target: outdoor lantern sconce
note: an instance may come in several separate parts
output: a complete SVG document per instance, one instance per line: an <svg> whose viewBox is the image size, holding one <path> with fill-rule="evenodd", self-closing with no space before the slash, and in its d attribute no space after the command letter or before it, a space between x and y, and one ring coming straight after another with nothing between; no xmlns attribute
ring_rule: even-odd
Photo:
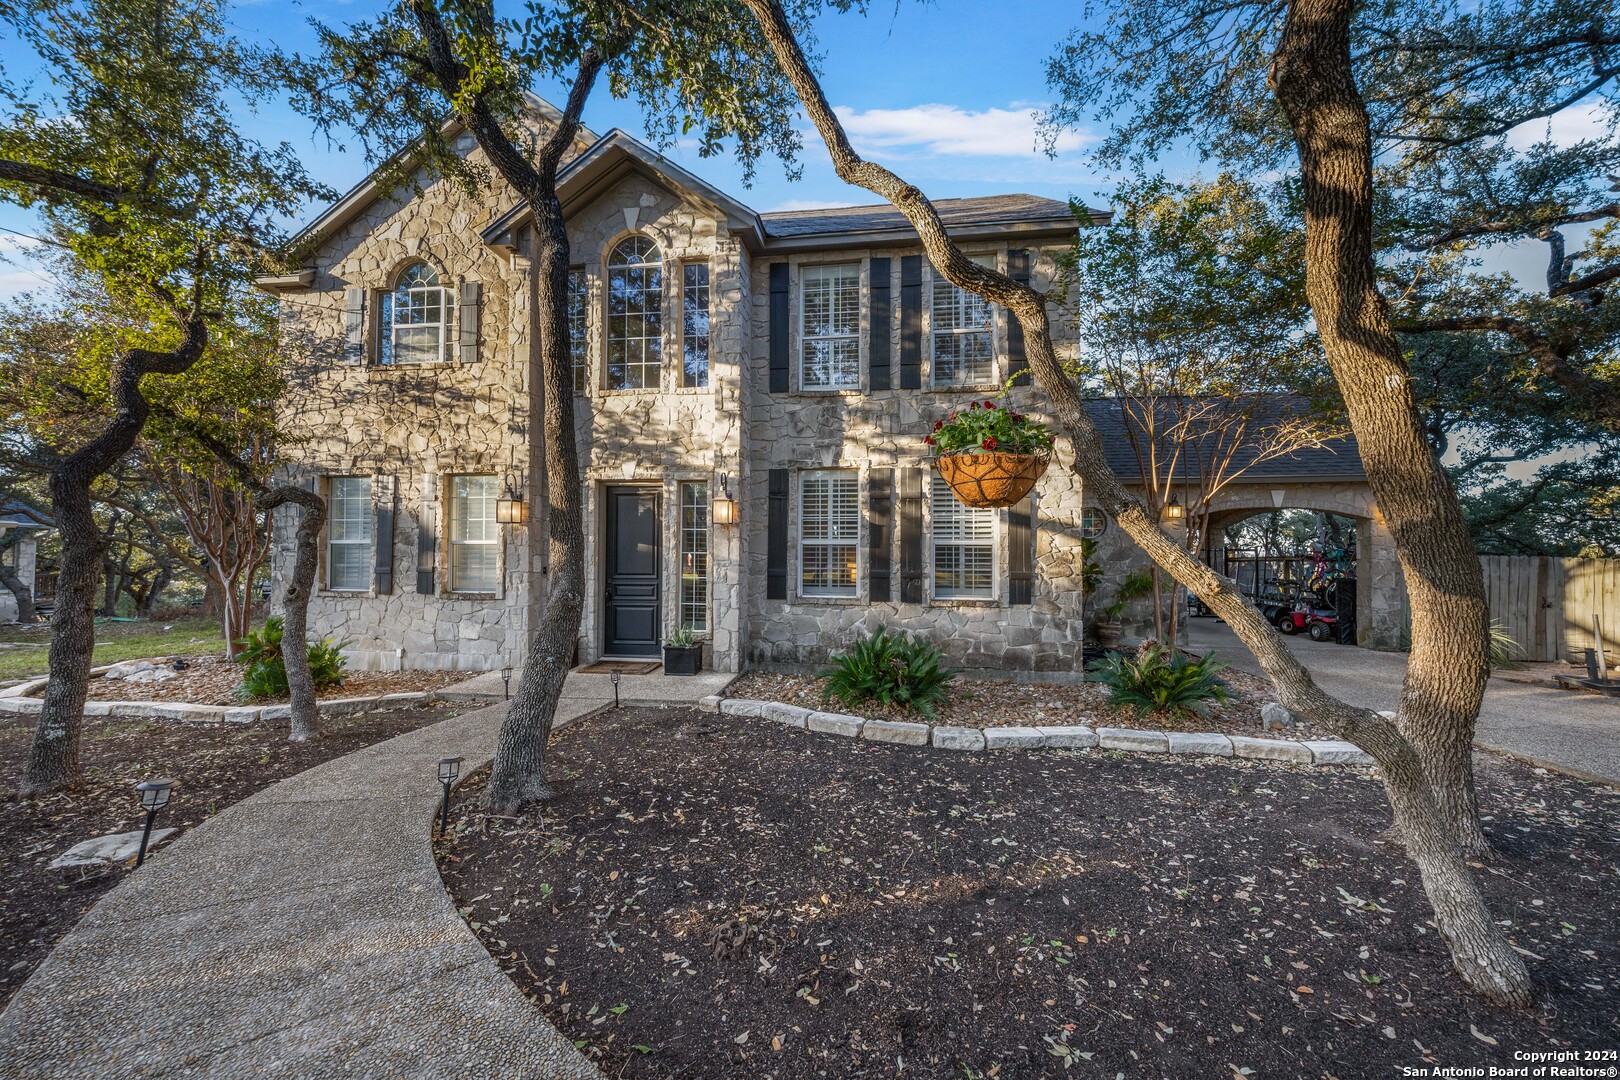
<svg viewBox="0 0 1620 1080"><path fill-rule="evenodd" d="M501 670L501 677L503 681L506 699L510 700L510 680L514 671L509 665Z"/></svg>
<svg viewBox="0 0 1620 1080"><path fill-rule="evenodd" d="M621 676L616 670L610 674L610 680L613 687L614 695L614 706L616 710L620 707L619 692L620 680Z"/></svg>
<svg viewBox="0 0 1620 1080"><path fill-rule="evenodd" d="M439 834L442 839L447 831L451 788L458 777L463 759L459 757L441 759L438 763L438 778L441 783L443 791Z"/></svg>
<svg viewBox="0 0 1620 1080"><path fill-rule="evenodd" d="M1172 494L1165 509L1167 518L1172 521L1180 521L1184 516L1184 509L1181 504L1178 496Z"/></svg>
<svg viewBox="0 0 1620 1080"><path fill-rule="evenodd" d="M497 499L496 504L496 520L498 524L517 525L527 524L528 518L526 502L521 498L509 493Z"/></svg>
<svg viewBox="0 0 1620 1080"><path fill-rule="evenodd" d="M168 778L159 778L141 782L135 786L140 798L140 805L146 814L145 823L137 855L136 866L141 866L144 860L156 816L169 802L174 781Z"/></svg>
<svg viewBox="0 0 1620 1080"><path fill-rule="evenodd" d="M712 501L712 519L714 524L721 525L731 525L737 523L737 504L729 492L729 486L726 475L722 474L720 480L721 494Z"/></svg>

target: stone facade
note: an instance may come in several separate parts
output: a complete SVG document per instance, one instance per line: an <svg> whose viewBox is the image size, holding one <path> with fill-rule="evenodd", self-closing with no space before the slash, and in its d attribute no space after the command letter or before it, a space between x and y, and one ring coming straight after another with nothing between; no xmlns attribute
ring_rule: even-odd
<svg viewBox="0 0 1620 1080"><path fill-rule="evenodd" d="M25 536L0 556L8 561L15 559L14 570L20 582L32 589L36 579L37 555L37 542L34 530L25 530ZM16 623L19 613L17 600L8 589L0 587L0 624Z"/></svg>

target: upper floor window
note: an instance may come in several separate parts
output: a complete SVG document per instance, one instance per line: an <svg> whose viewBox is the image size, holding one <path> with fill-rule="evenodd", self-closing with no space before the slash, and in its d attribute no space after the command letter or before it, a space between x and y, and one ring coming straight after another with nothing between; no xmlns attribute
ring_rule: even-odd
<svg viewBox="0 0 1620 1080"><path fill-rule="evenodd" d="M378 359L381 364L414 364L449 360L451 345L449 330L450 299L437 270L423 261L406 266L396 280L392 291L381 294Z"/></svg>
<svg viewBox="0 0 1620 1080"><path fill-rule="evenodd" d="M986 384L996 382L992 336L991 305L981 297L957 287L936 270L934 274L931 314L932 375L934 386L956 386ZM992 264L988 258L975 258L975 262L987 266Z"/></svg>
<svg viewBox="0 0 1620 1080"><path fill-rule="evenodd" d="M709 265L705 262L691 262L683 264L682 302L682 387L706 387L709 383L710 304Z"/></svg>
<svg viewBox="0 0 1620 1080"><path fill-rule="evenodd" d="M855 596L857 584L857 546L859 542L859 514L858 473L853 470L821 470L802 473L801 485L801 529L800 533L801 593L807 596Z"/></svg>
<svg viewBox="0 0 1620 1080"><path fill-rule="evenodd" d="M860 384L859 334L860 330L860 264L805 266L801 272L801 293L802 299L800 387L806 389L829 389L858 388Z"/></svg>
<svg viewBox="0 0 1620 1080"><path fill-rule="evenodd" d="M450 590L454 592L493 593L499 590L499 547L500 533L495 511L497 497L496 478L492 476L461 475L452 477L450 515Z"/></svg>
<svg viewBox="0 0 1620 1080"><path fill-rule="evenodd" d="M327 589L366 591L371 585L372 506L370 477L330 477L328 481L327 554Z"/></svg>
<svg viewBox="0 0 1620 1080"><path fill-rule="evenodd" d="M645 236L635 235L626 238L613 249L608 260L606 354L607 383L610 389L657 389L660 381L663 307L661 254L656 244Z"/></svg>
<svg viewBox="0 0 1620 1080"><path fill-rule="evenodd" d="M932 530L934 581L933 595L940 598L992 598L995 594L995 533L997 514L995 510L969 507L957 500L947 485L936 478L932 484Z"/></svg>
<svg viewBox="0 0 1620 1080"><path fill-rule="evenodd" d="M584 268L571 268L568 273L567 313L570 343L573 391L582 394L588 390L589 355L589 343L587 323L587 282Z"/></svg>

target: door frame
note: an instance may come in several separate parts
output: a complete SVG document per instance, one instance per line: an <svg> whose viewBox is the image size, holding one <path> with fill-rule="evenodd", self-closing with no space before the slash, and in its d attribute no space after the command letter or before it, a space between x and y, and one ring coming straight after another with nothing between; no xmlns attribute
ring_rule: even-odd
<svg viewBox="0 0 1620 1080"><path fill-rule="evenodd" d="M609 627L607 590L609 583L609 541L614 532L613 519L615 513L614 492L628 490L651 495L654 500L657 542L657 557L656 584L658 597L656 619L657 624L655 644L661 648L663 636L664 604L664 526L663 515L664 491L661 483L655 481L606 482L601 485L601 501L602 509L597 561L598 579L595 597L598 608L598 657L606 659L650 660L648 656L624 656L610 651L607 634Z"/></svg>

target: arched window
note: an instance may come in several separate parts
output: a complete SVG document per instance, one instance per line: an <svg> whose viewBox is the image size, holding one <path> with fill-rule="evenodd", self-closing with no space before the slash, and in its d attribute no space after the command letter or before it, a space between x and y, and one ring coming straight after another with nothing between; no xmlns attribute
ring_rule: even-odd
<svg viewBox="0 0 1620 1080"><path fill-rule="evenodd" d="M380 304L378 355L381 364L415 364L448 360L450 356L449 299L438 271L425 262L416 262L405 267L398 276L392 291L382 294Z"/></svg>
<svg viewBox="0 0 1620 1080"><path fill-rule="evenodd" d="M620 242L609 255L606 321L608 388L613 389L636 389L657 388L660 382L663 308L661 254L656 244L645 236L633 235Z"/></svg>

